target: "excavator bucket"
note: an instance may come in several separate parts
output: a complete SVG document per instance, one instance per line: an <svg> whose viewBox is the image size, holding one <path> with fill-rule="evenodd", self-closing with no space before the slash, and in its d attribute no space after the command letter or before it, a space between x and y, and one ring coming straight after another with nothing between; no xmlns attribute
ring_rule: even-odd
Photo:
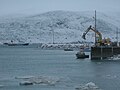
<svg viewBox="0 0 120 90"><path fill-rule="evenodd" d="M86 39L85 35L87 34L83 33L82 38L86 40Z"/></svg>

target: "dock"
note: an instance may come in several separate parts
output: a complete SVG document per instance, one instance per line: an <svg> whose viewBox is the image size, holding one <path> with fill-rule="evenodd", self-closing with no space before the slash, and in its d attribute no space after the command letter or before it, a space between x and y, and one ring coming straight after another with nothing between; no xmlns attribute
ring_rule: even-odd
<svg viewBox="0 0 120 90"><path fill-rule="evenodd" d="M104 46L101 46L97 47L91 47L91 60L100 60L108 58L113 56L116 55L120 54L120 47L116 46L113 47L113 46L108 47Z"/></svg>

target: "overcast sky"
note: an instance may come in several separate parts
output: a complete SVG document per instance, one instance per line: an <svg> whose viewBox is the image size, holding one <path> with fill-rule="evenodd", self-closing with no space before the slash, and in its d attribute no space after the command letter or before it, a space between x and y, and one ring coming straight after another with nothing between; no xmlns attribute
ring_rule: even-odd
<svg viewBox="0 0 120 90"><path fill-rule="evenodd" d="M101 12L104 11L102 12L109 11L115 11L119 12L120 10L120 0L0 0L0 17L1 15L16 14L36 14L49 11L58 10L76 11L91 11L96 10Z"/></svg>

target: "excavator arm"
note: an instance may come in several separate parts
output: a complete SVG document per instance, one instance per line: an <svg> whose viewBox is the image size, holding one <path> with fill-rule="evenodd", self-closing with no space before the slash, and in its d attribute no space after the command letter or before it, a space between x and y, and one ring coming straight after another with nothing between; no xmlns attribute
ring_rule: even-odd
<svg viewBox="0 0 120 90"><path fill-rule="evenodd" d="M87 33L88 33L92 26L90 25L87 30L83 33L82 38L86 40L86 37L85 37Z"/></svg>
<svg viewBox="0 0 120 90"><path fill-rule="evenodd" d="M101 41L102 41L102 37L101 33L93 28L92 27L91 25L90 25L87 30L83 33L82 38L86 40L86 37L85 37L87 33L91 30L95 32L98 36L97 39L98 37L98 42ZM96 37L95 36L95 38L96 38Z"/></svg>

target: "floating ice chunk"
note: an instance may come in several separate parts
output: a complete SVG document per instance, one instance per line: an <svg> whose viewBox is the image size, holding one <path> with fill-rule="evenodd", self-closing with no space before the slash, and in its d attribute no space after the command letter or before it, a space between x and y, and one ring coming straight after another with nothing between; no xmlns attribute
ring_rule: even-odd
<svg viewBox="0 0 120 90"><path fill-rule="evenodd" d="M43 84L52 85L56 85L54 84L60 80L58 78L50 77L40 76L38 77L34 77L29 79L29 81L30 81L36 84Z"/></svg>
<svg viewBox="0 0 120 90"><path fill-rule="evenodd" d="M33 83L28 81L24 81L24 82L19 83L19 85L26 85L24 86L29 85L33 85Z"/></svg>
<svg viewBox="0 0 120 90"><path fill-rule="evenodd" d="M98 87L94 84L96 83L90 82L85 85L85 86L90 88L93 89L98 89Z"/></svg>
<svg viewBox="0 0 120 90"><path fill-rule="evenodd" d="M22 85L27 85L31 84L29 85L34 84L38 84L51 85L55 85L57 81L58 83L59 79L59 78L47 76L39 76L37 77L33 76L35 77L31 76L29 77L23 76L25 77L16 77L16 79L19 79L25 81L19 84Z"/></svg>
<svg viewBox="0 0 120 90"><path fill-rule="evenodd" d="M109 75L109 74L102 77L109 79L113 79L117 78L117 75Z"/></svg>
<svg viewBox="0 0 120 90"><path fill-rule="evenodd" d="M108 60L120 60L120 54L116 55L112 56L114 57L109 57Z"/></svg>
<svg viewBox="0 0 120 90"><path fill-rule="evenodd" d="M97 86L94 84L96 83L90 82L84 85L80 85L79 87L75 88L75 90L102 90Z"/></svg>

